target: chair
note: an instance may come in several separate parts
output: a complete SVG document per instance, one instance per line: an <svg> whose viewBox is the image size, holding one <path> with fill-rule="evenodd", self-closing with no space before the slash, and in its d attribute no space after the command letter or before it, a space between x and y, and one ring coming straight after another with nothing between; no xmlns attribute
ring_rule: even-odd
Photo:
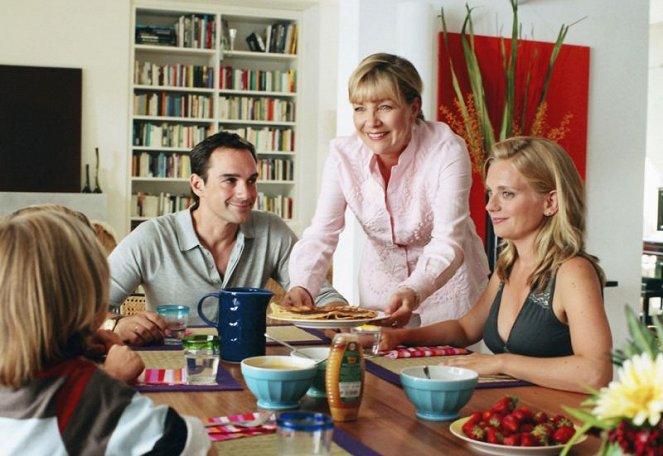
<svg viewBox="0 0 663 456"><path fill-rule="evenodd" d="M641 319L644 324L651 325L652 321L650 309L650 298L659 298L659 310L661 309L661 305L663 302L663 279L655 278L642 277L641 290L642 311L642 315Z"/></svg>
<svg viewBox="0 0 663 456"><path fill-rule="evenodd" d="M131 316L146 310L146 300L145 295L141 294L133 294L128 296L120 307L120 314L124 316Z"/></svg>

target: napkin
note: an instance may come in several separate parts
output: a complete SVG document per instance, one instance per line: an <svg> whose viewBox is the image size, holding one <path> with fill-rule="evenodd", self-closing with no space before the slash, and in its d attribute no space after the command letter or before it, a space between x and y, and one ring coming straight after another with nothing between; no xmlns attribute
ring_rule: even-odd
<svg viewBox="0 0 663 456"><path fill-rule="evenodd" d="M245 422L258 419L266 413L256 412L229 416L207 418L203 421L206 427L210 440L215 441L221 441L246 437L276 433L276 426L273 414L270 413L269 420L262 424L257 426L251 427L235 425L233 423Z"/></svg>
<svg viewBox="0 0 663 456"><path fill-rule="evenodd" d="M187 383L186 374L186 368L173 369L151 368L146 368L137 378L134 382L138 385L181 385Z"/></svg>
<svg viewBox="0 0 663 456"><path fill-rule="evenodd" d="M444 346L440 345L438 346L431 346L411 347L399 346L392 350L379 352L378 355L393 359L402 358L427 357L439 356L464 355L471 353L467 348L456 348L449 346Z"/></svg>

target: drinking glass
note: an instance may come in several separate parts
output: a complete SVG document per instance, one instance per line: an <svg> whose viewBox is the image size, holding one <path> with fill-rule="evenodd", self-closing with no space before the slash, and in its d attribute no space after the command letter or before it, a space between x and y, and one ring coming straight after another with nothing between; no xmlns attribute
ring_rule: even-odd
<svg viewBox="0 0 663 456"><path fill-rule="evenodd" d="M288 412L280 414L277 420L278 455L288 456L297 455L316 455L325 456L329 454L334 426L331 417L323 413L305 412Z"/></svg>
<svg viewBox="0 0 663 456"><path fill-rule="evenodd" d="M196 385L211 384L215 384L219 363L219 341L218 336L212 335L193 335L191 336L185 336L183 340L184 355L187 372L187 383Z"/></svg>
<svg viewBox="0 0 663 456"><path fill-rule="evenodd" d="M365 357L375 356L378 354L381 335L381 329L379 326L371 325L364 325L362 326L351 328L351 332L358 335L360 345L363 347L364 355Z"/></svg>
<svg viewBox="0 0 663 456"><path fill-rule="evenodd" d="M167 345L178 345L182 343L182 339L186 330L188 323L189 311L189 307L180 305L159 305L157 308L157 314L161 316L167 323L167 332L165 336L164 343Z"/></svg>

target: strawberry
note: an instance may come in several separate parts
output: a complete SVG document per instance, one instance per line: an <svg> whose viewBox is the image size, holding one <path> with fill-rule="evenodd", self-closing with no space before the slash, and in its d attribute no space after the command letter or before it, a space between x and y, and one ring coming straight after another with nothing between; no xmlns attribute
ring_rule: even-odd
<svg viewBox="0 0 663 456"><path fill-rule="evenodd" d="M470 414L470 420L474 420L472 421L477 422L481 421L482 417L482 413L480 412L474 412Z"/></svg>
<svg viewBox="0 0 663 456"><path fill-rule="evenodd" d="M509 436L505 436L503 439L502 444L506 446L520 446L520 437L521 437L519 433L517 433Z"/></svg>
<svg viewBox="0 0 663 456"><path fill-rule="evenodd" d="M555 427L555 428L559 428L562 426L569 426L573 427L573 422L567 417L563 415L556 415L552 420Z"/></svg>
<svg viewBox="0 0 663 456"><path fill-rule="evenodd" d="M475 426L465 435L471 439L479 441L485 441L486 435L485 430L477 426Z"/></svg>
<svg viewBox="0 0 663 456"><path fill-rule="evenodd" d="M491 406L490 411L501 415L505 415L509 413L515 409L517 405L519 399L515 397L510 396L506 396L501 398L497 401Z"/></svg>
<svg viewBox="0 0 663 456"><path fill-rule="evenodd" d="M556 443L561 444L565 444L575 433L575 428L571 425L572 426L567 425L563 425L556 429L553 435L553 439Z"/></svg>
<svg viewBox="0 0 663 456"><path fill-rule="evenodd" d="M538 440L532 434L528 432L523 432L525 433L521 433L521 437L520 446L529 447L540 446Z"/></svg>
<svg viewBox="0 0 663 456"><path fill-rule="evenodd" d="M487 421L487 425L494 427L499 428L501 424L501 416L495 413L492 413L489 417Z"/></svg>
<svg viewBox="0 0 663 456"><path fill-rule="evenodd" d="M513 414L508 414L502 418L501 428L508 431L512 433L519 432L520 424L516 418Z"/></svg>
<svg viewBox="0 0 663 456"><path fill-rule="evenodd" d="M487 443L498 444L502 444L503 438L503 436L499 429L495 427L490 426L485 429L486 437L486 441Z"/></svg>
<svg viewBox="0 0 663 456"><path fill-rule="evenodd" d="M530 433L539 441L539 445L546 446L550 443L553 431L552 426L547 424L537 424Z"/></svg>
<svg viewBox="0 0 663 456"><path fill-rule="evenodd" d="M549 419L546 413L542 411L536 411L538 412L534 413L533 420L536 424L546 423Z"/></svg>
<svg viewBox="0 0 663 456"><path fill-rule="evenodd" d="M528 422L523 423L521 422L519 426L519 431L522 432L532 432L534 426L532 423Z"/></svg>
<svg viewBox="0 0 663 456"><path fill-rule="evenodd" d="M528 422L533 421L534 413L528 408L524 406L520 406L513 410L513 412L512 412L519 422Z"/></svg>
<svg viewBox="0 0 663 456"><path fill-rule="evenodd" d="M469 435L472 430L476 425L477 427L477 422L471 418L463 424L461 428L463 432L467 435Z"/></svg>

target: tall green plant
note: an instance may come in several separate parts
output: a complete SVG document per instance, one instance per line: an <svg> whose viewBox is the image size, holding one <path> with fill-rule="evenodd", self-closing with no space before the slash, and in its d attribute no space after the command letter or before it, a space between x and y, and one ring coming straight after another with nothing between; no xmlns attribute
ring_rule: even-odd
<svg viewBox="0 0 663 456"><path fill-rule="evenodd" d="M511 30L511 39L509 52L506 51L505 39L501 38L500 47L505 81L505 91L499 128L493 126L486 104L486 93L481 70L476 53L472 15L473 8L466 4L466 14L461 31L461 43L470 86L471 97L466 98L461 89L456 70L450 54L447 27L443 7L440 16L442 25L444 45L449 59L453 89L455 94L456 105L461 115L468 144L483 144L483 159L495 142L503 140L513 135L514 123L530 128L531 124L526 117L532 69L531 65L527 70L523 96L518 97L516 82L516 74L518 67L518 52L520 31L518 20L518 0L509 0L512 8L513 20ZM548 88L553 71L554 65L570 26L562 25L547 65L547 70L543 85L539 94L535 112L539 112L544 106ZM520 110L516 105L516 98L523 100Z"/></svg>

